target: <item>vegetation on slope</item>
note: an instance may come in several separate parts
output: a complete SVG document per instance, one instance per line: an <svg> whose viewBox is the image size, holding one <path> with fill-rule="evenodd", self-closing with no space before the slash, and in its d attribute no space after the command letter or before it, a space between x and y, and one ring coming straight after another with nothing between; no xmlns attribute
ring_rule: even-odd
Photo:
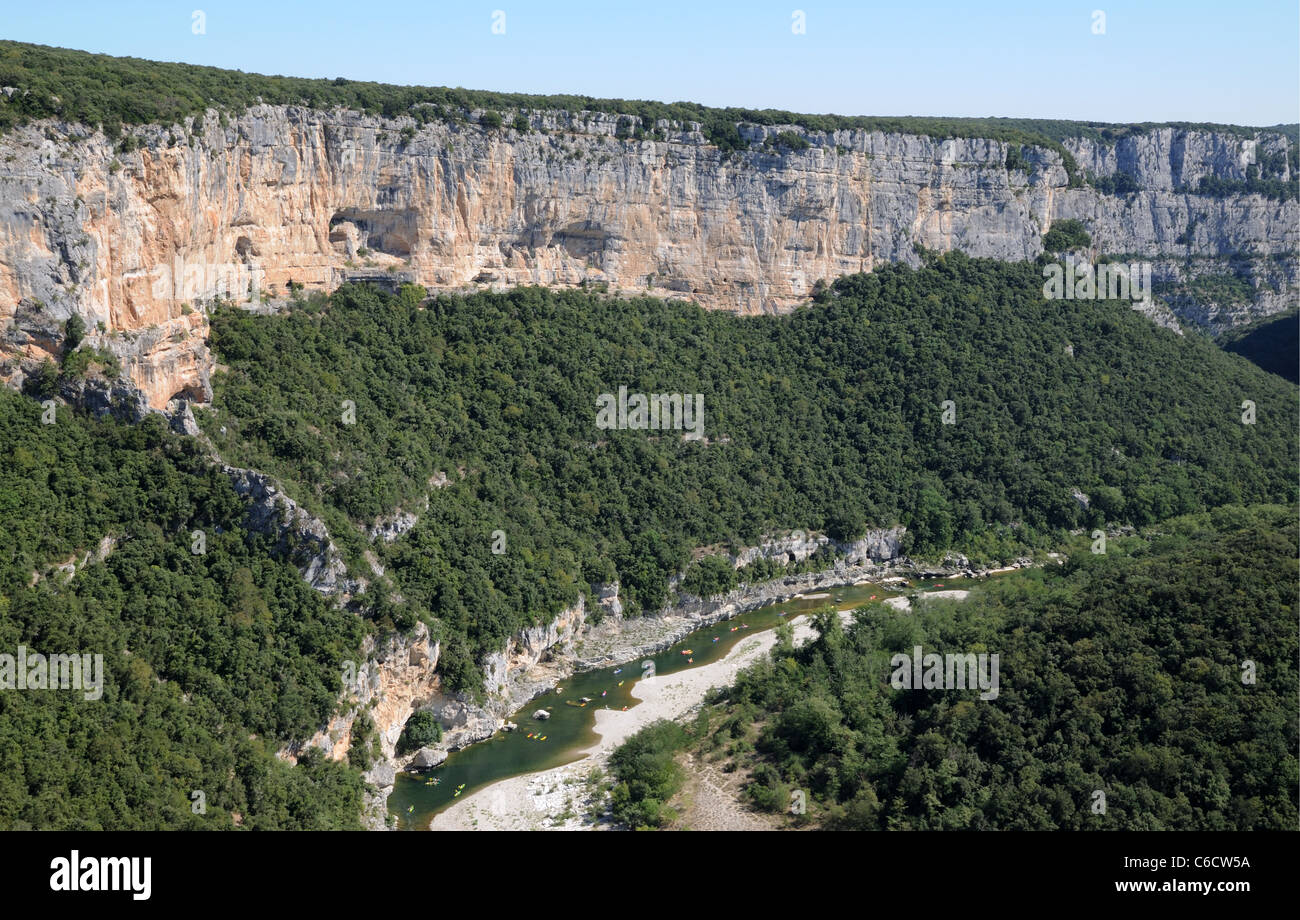
<svg viewBox="0 0 1300 920"><path fill-rule="evenodd" d="M273 473L328 520L336 540L356 559L369 547L360 529L399 505L421 516L410 534L373 548L403 603L376 598L376 618L402 627L424 618L443 643L442 667L451 687L481 687L478 662L522 626L549 620L595 582L618 578L632 609L656 609L667 599L666 584L699 545L752 545L762 534L801 527L845 538L901 522L909 528L907 551L928 556L955 547L985 561L1053 545L1068 529L1126 522L1140 525L1226 503L1295 500L1297 389L1208 343L1155 328L1125 303L1044 300L1037 266L976 260L952 253L917 271L899 265L837 281L816 306L784 317L742 318L649 299L624 300L537 289L424 299L415 287L393 296L355 285L274 318L221 309L213 318L213 344L230 371L216 377L216 409L199 420L229 460ZM598 430L595 399L622 386L632 393L702 393L706 442L685 440L678 431ZM1256 424L1241 424L1242 400L1257 403ZM344 401L355 403L355 424L344 420ZM943 424L945 400L953 402L954 424ZM506 536L505 553L492 552L498 530Z"/></svg>
<svg viewBox="0 0 1300 920"><path fill-rule="evenodd" d="M0 690L0 828L77 829L223 828L238 825L247 828L356 828L362 789L359 773L312 756L294 767L273 756L285 740L309 737L334 708L343 658L356 658L364 624L356 615L333 608L303 582L296 569L272 558L264 541L241 528L244 507L227 479L202 456L195 441L171 435L152 417L135 427L96 421L59 410L56 424L41 424L41 405L0 387L0 654L103 655L103 696L94 700L75 690ZM108 537L106 559L83 562ZM54 567L70 561L76 566L71 578ZM195 543L194 531L202 531L206 546Z"/></svg>
<svg viewBox="0 0 1300 920"><path fill-rule="evenodd" d="M1224 349L1247 358L1265 370L1282 377L1294 383L1300 382L1300 310L1292 309L1282 314L1265 318L1240 329L1234 330L1220 342Z"/></svg>
<svg viewBox="0 0 1300 920"><path fill-rule="evenodd" d="M1295 829L1297 768L1297 528L1294 507L1227 507L1165 523L1144 539L1111 543L1105 556L1081 546L1063 569L1016 574L980 586L965 602L929 601L910 614L870 604L842 631L834 614L818 618L820 636L797 649L785 642L766 661L747 670L700 718L697 749L751 772L746 796L761 809L788 813L795 789L805 792L808 815L792 820L843 829ZM979 690L896 690L890 685L891 656L921 645L926 653L998 653L1000 691L994 700L979 700Z"/></svg>

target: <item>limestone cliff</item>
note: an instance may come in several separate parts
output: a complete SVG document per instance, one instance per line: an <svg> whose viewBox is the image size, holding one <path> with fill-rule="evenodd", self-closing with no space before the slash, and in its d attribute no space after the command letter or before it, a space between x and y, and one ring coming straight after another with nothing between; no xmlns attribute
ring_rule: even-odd
<svg viewBox="0 0 1300 920"><path fill-rule="evenodd" d="M782 311L804 300L816 281L870 269L882 261L918 262L916 246L1008 259L1031 259L1042 251L1042 235L1058 217L1083 219L1098 250L1153 261L1156 280L1177 286L1202 274L1221 273L1229 256L1256 292L1243 302L1217 304L1188 294L1173 304L1186 321L1224 327L1296 302L1300 205L1247 195L1213 198L1181 193L1204 176L1240 180L1255 160L1285 151L1286 137L1166 128L1128 137L1110 146L1082 140L1067 143L1083 169L1100 177L1126 172L1141 189L1126 196L1070 187L1058 152L1029 146L1009 170L1007 143L850 130L831 132L741 125L750 149L728 154L709 144L694 124L661 123L666 140L619 139L617 115L530 111L530 131L484 130L475 124L386 119L340 110L256 106L232 120L212 113L185 125L133 128L129 153L82 126L44 121L0 137L0 376L14 383L33 362L58 350L63 320L75 312L83 316L97 343L123 356L125 372L156 410L178 396L201 402L209 392L205 318L189 308L218 295L241 301L283 293L290 281L325 290L352 276L413 280L437 290L483 285L607 283L612 290L689 298L707 307L751 313ZM792 129L810 145L799 151L762 142Z"/></svg>

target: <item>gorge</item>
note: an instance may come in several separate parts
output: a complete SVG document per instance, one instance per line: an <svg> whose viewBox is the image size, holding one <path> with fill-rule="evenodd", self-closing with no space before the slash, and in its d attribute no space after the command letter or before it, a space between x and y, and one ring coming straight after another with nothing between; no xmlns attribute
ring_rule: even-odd
<svg viewBox="0 0 1300 920"><path fill-rule="evenodd" d="M86 712L64 713L92 763L109 762L141 823L349 827L354 794L376 828L399 770L493 736L522 704L563 676L662 652L692 629L794 595L902 572L910 555L949 575L1050 551L1077 534L1147 524L1233 502L1293 502L1295 387L1211 342L1294 310L1300 273L1296 126L1001 124L1000 120L852 119L589 99L562 106L553 99L386 87L364 107L340 99L349 81L306 81L272 92L266 78L229 72L167 117L93 118L11 68L16 43L0 42L0 373L5 447L0 623L19 639L52 621L77 638L87 609L110 645L110 704L127 714L140 698L189 706L210 736L190 773L224 795L222 815L186 812L194 778L156 792ZM1097 273L1119 264L1134 281L1129 302L1047 294L1039 269L1061 254ZM398 753L414 713L435 716L441 739ZM6 798L34 824L38 795L80 803L76 796L14 785ZM27 699L11 723L30 735L49 713ZM665 410L649 432L625 394ZM141 750L186 751L183 731ZM265 795L267 775L285 790L317 784L310 794ZM103 824L120 802L105 791L94 811ZM1247 397L1260 413L1244 431L1238 407ZM58 757L29 767L38 789ZM281 806L329 798L329 813Z"/></svg>

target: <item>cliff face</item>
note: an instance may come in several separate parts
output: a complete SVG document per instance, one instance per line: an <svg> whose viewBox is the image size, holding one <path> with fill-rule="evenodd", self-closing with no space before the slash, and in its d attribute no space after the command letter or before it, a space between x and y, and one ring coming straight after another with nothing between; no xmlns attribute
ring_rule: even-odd
<svg viewBox="0 0 1300 920"><path fill-rule="evenodd" d="M807 150L774 150L759 143L783 128L741 127L752 149L728 156L706 142L695 126L664 125L667 141L618 139L616 115L532 112L527 133L306 109L260 106L225 124L214 113L189 125L135 129L139 148L124 154L84 127L44 123L0 137L0 360L11 383L33 362L57 350L63 321L75 311L88 321L91 342L125 355L124 369L156 410L178 395L201 402L208 393L205 319L185 307L219 295L247 302L251 292L284 293L289 280L325 290L357 274L411 280L437 290L492 285L608 283L610 289L692 299L707 307L751 313L782 311L804 300L815 281L871 269L881 261L919 262L915 246L1014 260L1034 258L1053 219L1083 219L1098 250L1154 261L1155 280L1182 284L1201 274L1222 273L1225 257L1249 254L1242 270L1257 290L1245 303L1217 304L1186 298L1173 306L1195 324L1230 325L1296 302L1299 207L1250 194L1217 199L1176 192L1205 176L1240 180L1251 162L1285 149L1285 137L1162 129L1106 146L1078 140L1069 145L1083 169L1104 176L1126 171L1142 189L1124 197L1069 187L1057 153L1026 147L1023 168L1006 169L1006 143L854 131L802 132Z"/></svg>

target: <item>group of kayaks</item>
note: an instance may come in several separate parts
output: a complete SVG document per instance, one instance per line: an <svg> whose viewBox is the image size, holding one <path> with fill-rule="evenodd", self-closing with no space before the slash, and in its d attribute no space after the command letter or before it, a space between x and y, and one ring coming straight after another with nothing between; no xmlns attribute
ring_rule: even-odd
<svg viewBox="0 0 1300 920"><path fill-rule="evenodd" d="M435 786L440 784L441 780L436 777L431 777L425 781L425 786ZM459 797L467 785L463 783L458 786L453 794L453 798ZM414 803L407 808L408 814L413 813L415 808Z"/></svg>
<svg viewBox="0 0 1300 920"><path fill-rule="evenodd" d="M548 736L533 732L528 732L525 737L531 740L543 741L547 740Z"/></svg>

